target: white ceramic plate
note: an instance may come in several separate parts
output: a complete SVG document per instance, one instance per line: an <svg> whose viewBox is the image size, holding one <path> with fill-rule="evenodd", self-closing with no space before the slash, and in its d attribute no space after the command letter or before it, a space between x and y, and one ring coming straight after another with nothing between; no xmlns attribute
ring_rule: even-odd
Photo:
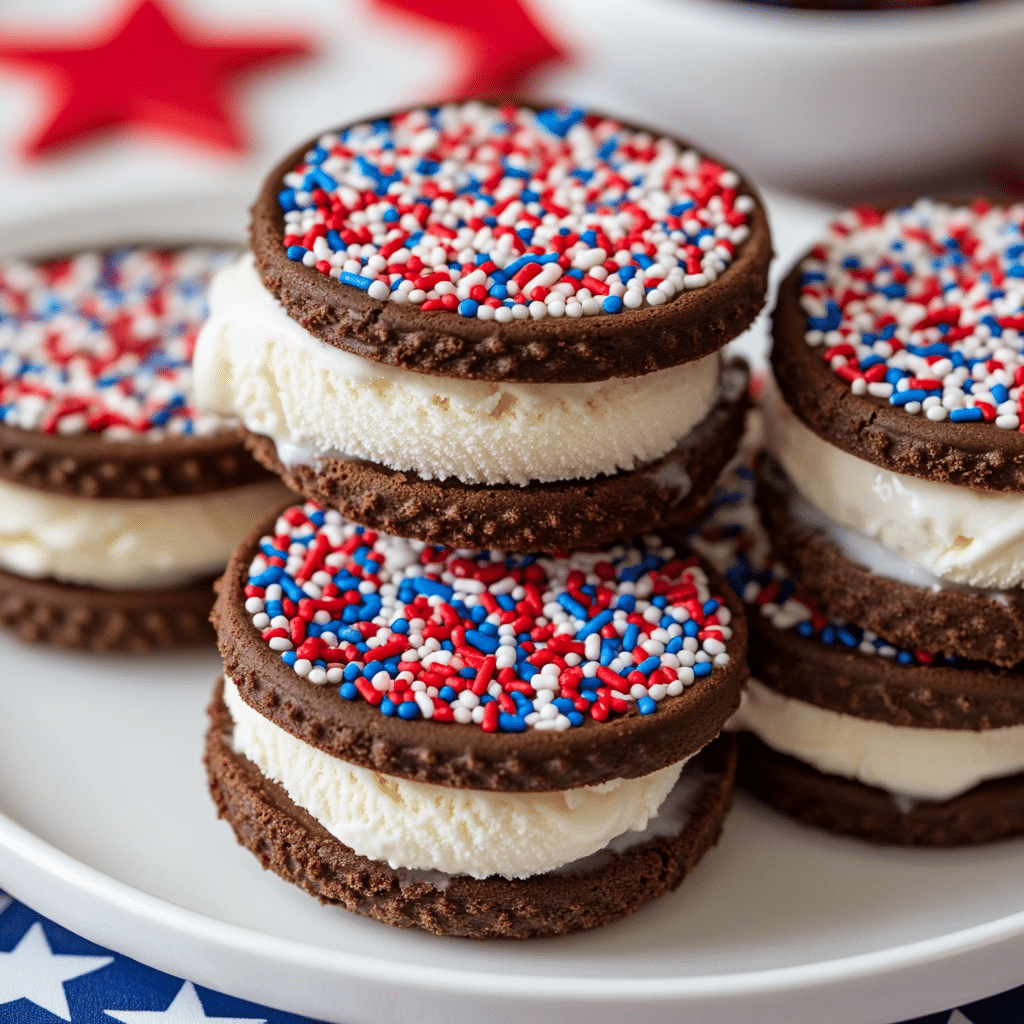
<svg viewBox="0 0 1024 1024"><path fill-rule="evenodd" d="M809 831L741 798L721 841L678 892L603 930L556 940L480 943L399 931L320 904L262 869L214 816L200 762L205 704L220 666L214 652L146 658L85 656L29 647L0 634L0 886L79 934L178 976L244 998L343 1024L427 1024L672 1022L882 1024L968 1001L1024 982L1024 840L964 851L887 851ZM155 239L193 231L224 238L237 223L232 206L204 205L130 208L83 216L73 227L77 241L126 236L126 224ZM782 262L801 248L826 211L772 196ZM0 230L0 248L54 249L60 233L50 224Z"/></svg>

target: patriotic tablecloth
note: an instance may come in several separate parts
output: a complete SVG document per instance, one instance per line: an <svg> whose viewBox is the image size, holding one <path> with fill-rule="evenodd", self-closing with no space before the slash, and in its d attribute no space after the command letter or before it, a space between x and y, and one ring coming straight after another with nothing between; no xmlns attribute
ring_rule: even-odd
<svg viewBox="0 0 1024 1024"><path fill-rule="evenodd" d="M306 1018L218 993L156 970L86 940L47 919L0 891L0 1024L53 1024L54 1018L74 1024L197 1024L209 1020L224 1024L302 1024ZM905 1024L1022 1024L1024 1020L1024 986L956 1009L921 1017Z"/></svg>

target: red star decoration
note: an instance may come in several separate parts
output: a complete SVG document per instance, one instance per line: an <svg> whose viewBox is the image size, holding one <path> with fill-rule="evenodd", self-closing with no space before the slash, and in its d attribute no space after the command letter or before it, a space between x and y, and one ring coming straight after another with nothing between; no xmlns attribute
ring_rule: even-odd
<svg viewBox="0 0 1024 1024"><path fill-rule="evenodd" d="M251 37L218 38L202 36L191 27L175 21L157 0L142 0L107 29L62 47L50 47L31 41L0 37L0 61L41 74L48 82L54 98L50 115L24 149L28 156L44 156L81 139L94 138L122 128L154 130L235 153L245 150L245 140L233 117L230 83L239 75L272 62L311 54L308 42L295 38L259 39Z"/></svg>
<svg viewBox="0 0 1024 1024"><path fill-rule="evenodd" d="M546 35L519 0L490 0L486 3L454 2L450 0L374 0L379 9L418 17L453 30L462 37L467 55L467 66L462 78L448 90L452 96L479 95L516 92L524 78L542 63L567 58L565 52Z"/></svg>

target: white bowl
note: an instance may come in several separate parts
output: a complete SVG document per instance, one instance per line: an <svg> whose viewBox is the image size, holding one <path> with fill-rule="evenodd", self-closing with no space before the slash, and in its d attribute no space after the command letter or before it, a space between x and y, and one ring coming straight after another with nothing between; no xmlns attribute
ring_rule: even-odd
<svg viewBox="0 0 1024 1024"><path fill-rule="evenodd" d="M781 9L733 0L545 0L536 7L551 29L582 53L587 70L616 85L628 107L644 120L674 131L723 156L763 183L799 188L889 182L970 165L1010 152L1024 153L1024 2L997 0L894 12L830 12Z"/></svg>

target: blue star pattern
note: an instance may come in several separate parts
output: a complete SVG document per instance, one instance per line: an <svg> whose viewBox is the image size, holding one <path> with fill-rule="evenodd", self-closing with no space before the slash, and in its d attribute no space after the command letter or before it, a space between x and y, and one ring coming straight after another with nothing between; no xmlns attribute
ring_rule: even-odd
<svg viewBox="0 0 1024 1024"><path fill-rule="evenodd" d="M156 970L94 944L55 924L0 891L0 1024L56 1024L61 1020L74 1024L195 1024L206 1020L214 1024L313 1024L308 1018L274 1010L199 987Z"/></svg>
<svg viewBox="0 0 1024 1024"><path fill-rule="evenodd" d="M98 946L53 923L0 891L0 1024L52 1024L61 1019L73 1024L197 1024L205 1020L218 1024L317 1024L308 1019L200 988ZM921 1017L904 1024L1020 1024L1024 1019L1024 985L1017 989L952 1010Z"/></svg>

